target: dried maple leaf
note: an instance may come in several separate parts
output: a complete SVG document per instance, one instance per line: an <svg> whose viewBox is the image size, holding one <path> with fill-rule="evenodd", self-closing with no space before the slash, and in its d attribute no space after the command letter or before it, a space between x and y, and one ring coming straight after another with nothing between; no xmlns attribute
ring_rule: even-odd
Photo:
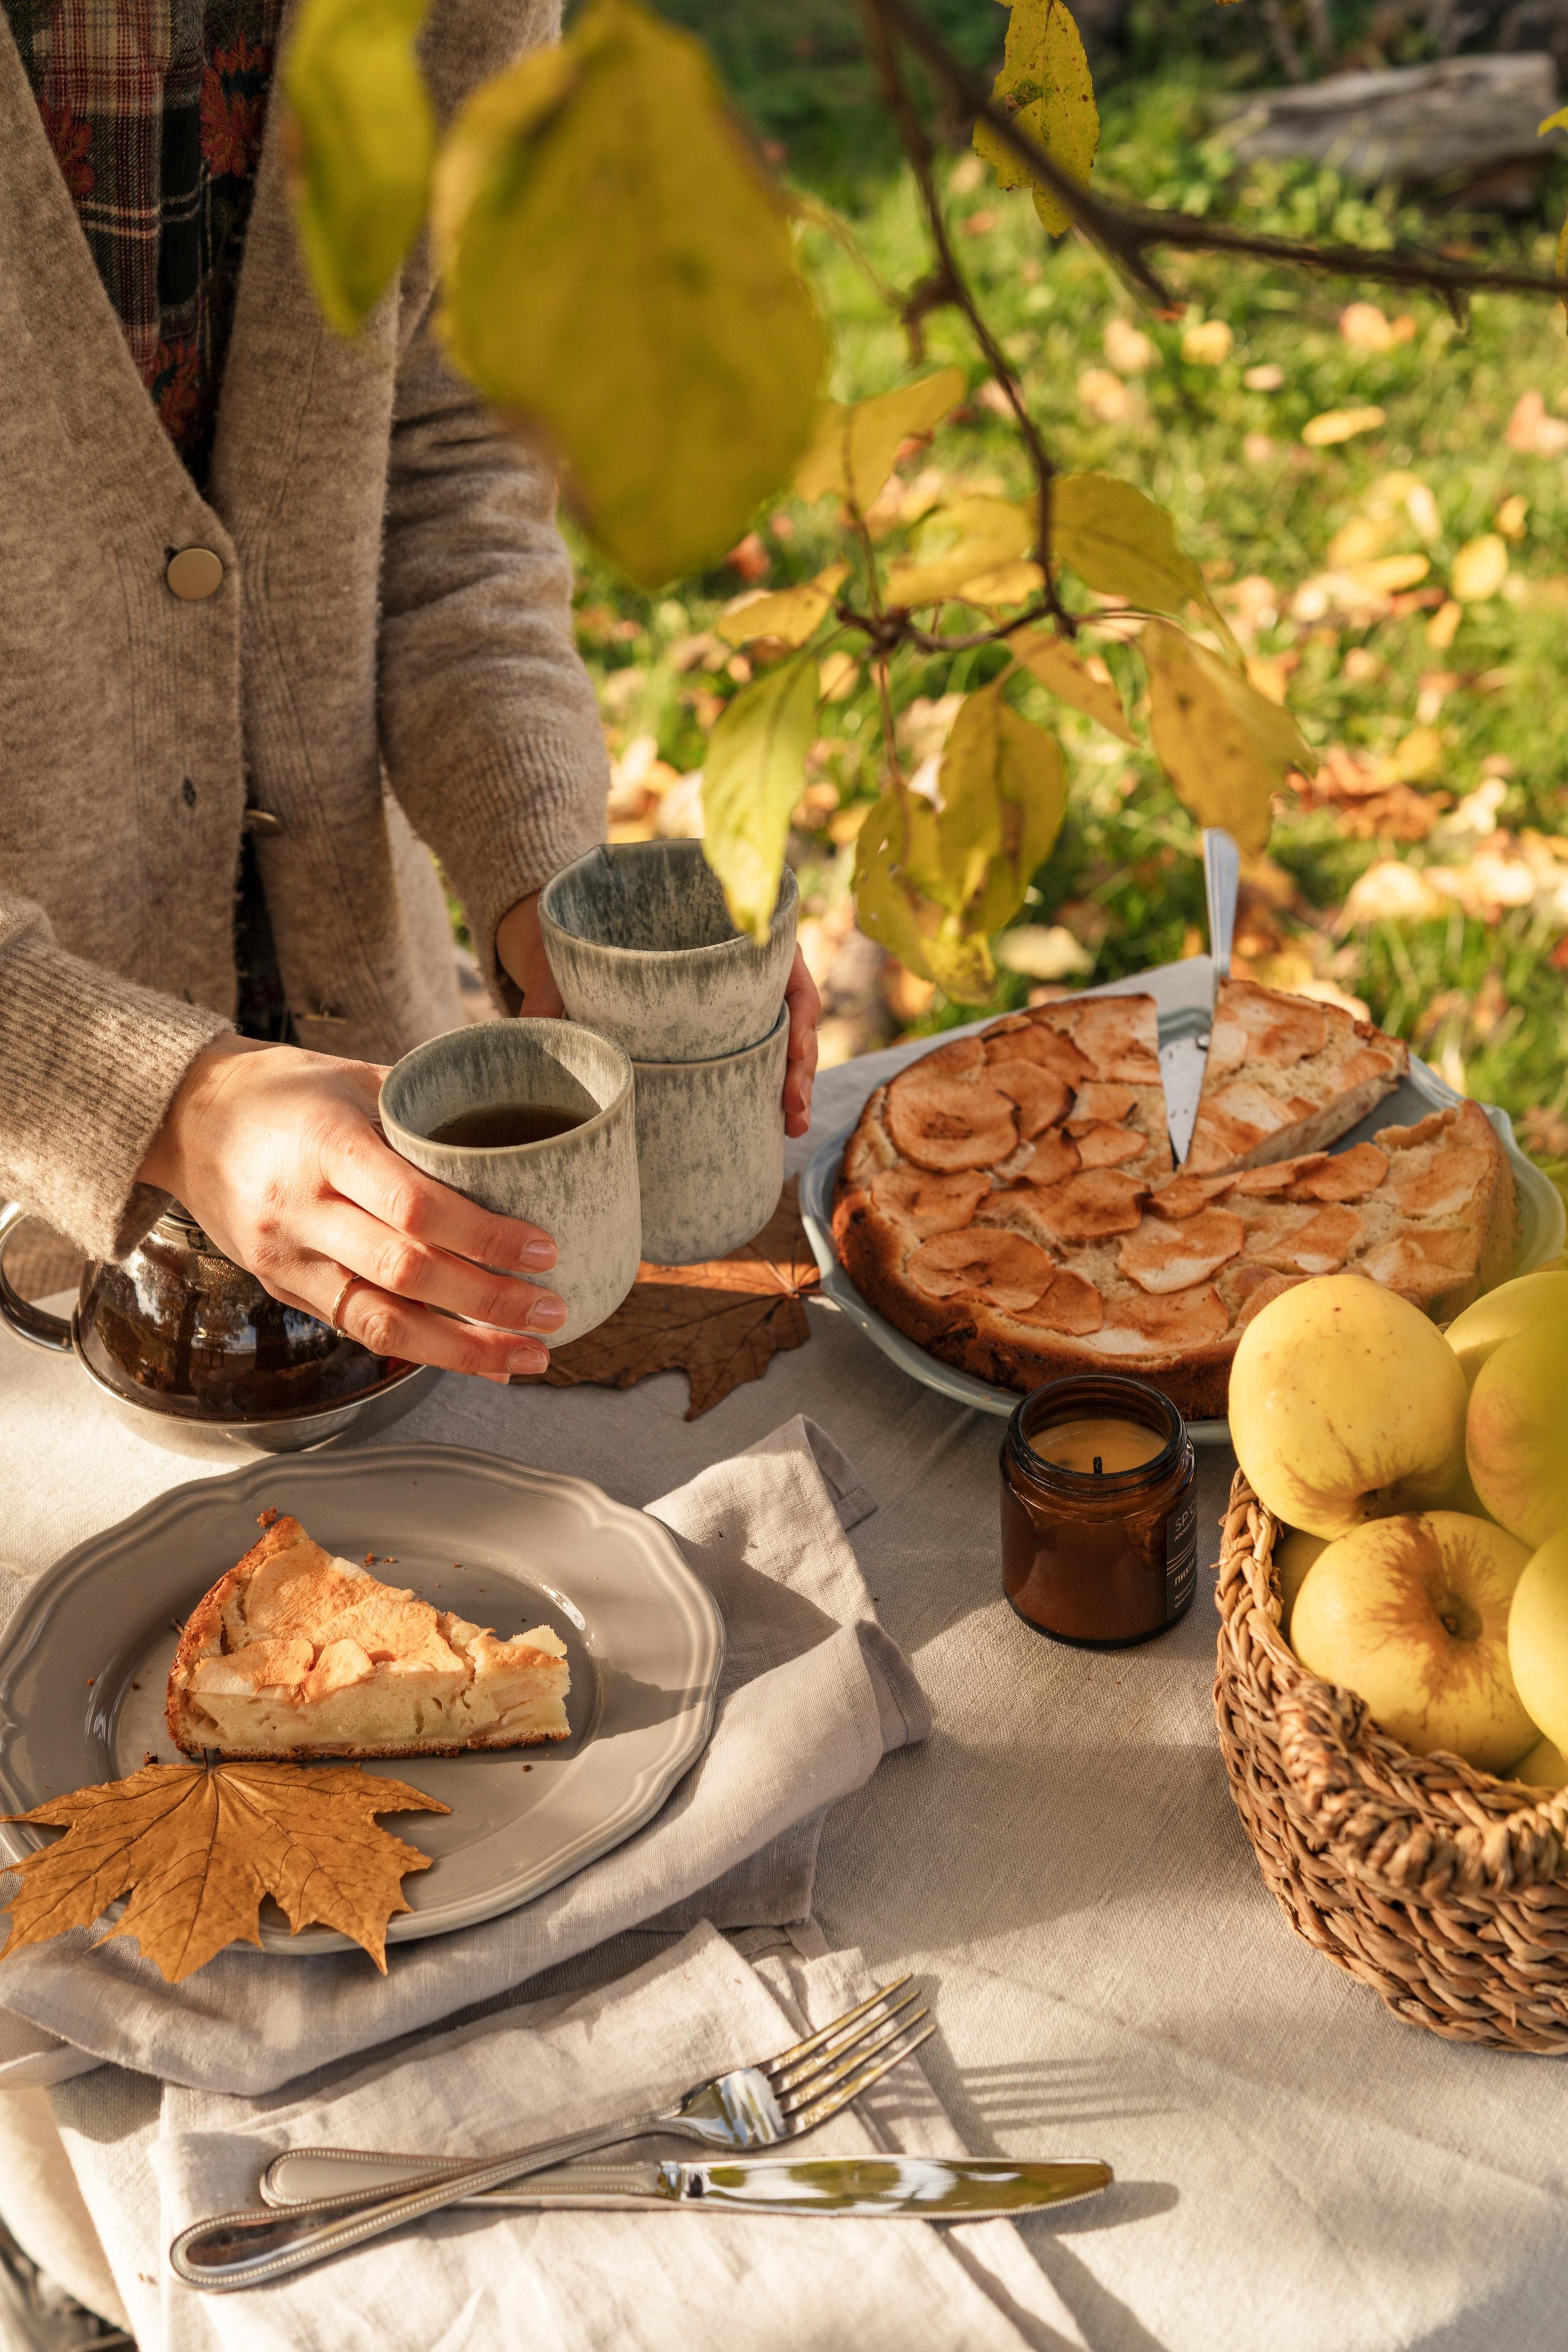
<svg viewBox="0 0 1568 2352"><path fill-rule="evenodd" d="M742 1382L760 1378L775 1352L802 1345L811 1335L803 1299L820 1279L800 1220L795 1181L790 1180L771 1221L755 1238L719 1259L672 1268L643 1263L633 1288L616 1313L595 1330L554 1351L544 1381L554 1385L597 1384L626 1388L658 1370L685 1370L690 1384L687 1420L696 1419Z"/></svg>
<svg viewBox="0 0 1568 2352"><path fill-rule="evenodd" d="M399 1886L404 1874L430 1867L430 1858L374 1823L375 1813L395 1811L449 1811L449 1808L402 1781L371 1776L354 1766L305 1767L280 1762L144 1767L122 1781L83 1789L5 1819L67 1830L68 1835L13 1865L23 1882L10 1906L10 1933L0 1956L94 1921L123 1894L131 1896L122 1917L100 1941L131 1935L170 1982L180 1982L232 1941L260 1942L258 1913L264 1895L274 1896L295 1931L315 1923L336 1928L363 1947L384 1975L385 1925L391 1915L409 1909Z"/></svg>

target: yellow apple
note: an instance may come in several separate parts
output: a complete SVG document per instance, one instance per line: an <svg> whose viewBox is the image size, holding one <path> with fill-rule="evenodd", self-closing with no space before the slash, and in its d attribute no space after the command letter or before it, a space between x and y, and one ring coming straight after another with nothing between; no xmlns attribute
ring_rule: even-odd
<svg viewBox="0 0 1568 2352"><path fill-rule="evenodd" d="M1502 1341L1479 1370L1470 1395L1466 1425L1466 1452L1469 1475L1484 1508L1501 1525L1534 1549L1568 1524L1568 1318L1553 1317Z"/></svg>
<svg viewBox="0 0 1568 2352"><path fill-rule="evenodd" d="M1499 1346L1540 1320L1554 1318L1568 1324L1568 1271L1544 1270L1519 1277L1479 1297L1446 1328L1444 1336L1460 1361L1468 1384L1472 1386L1480 1369Z"/></svg>
<svg viewBox="0 0 1568 2352"><path fill-rule="evenodd" d="M1326 1547L1326 1539L1300 1529L1290 1529L1274 1545L1273 1560L1280 1592L1281 1605L1280 1629L1288 1636L1295 1601L1309 1570Z"/></svg>
<svg viewBox="0 0 1568 2352"><path fill-rule="evenodd" d="M1267 1509L1289 1525L1332 1539L1371 1518L1449 1503L1463 1475L1466 1391L1458 1359L1433 1324L1413 1305L1363 1276L1340 1275L1314 1278L1289 1289L1263 1307L1242 1334L1230 1375L1228 1410L1232 1440L1240 1466Z"/></svg>
<svg viewBox="0 0 1568 2352"><path fill-rule="evenodd" d="M1531 1717L1546 1738L1568 1753L1568 1534L1555 1536L1533 1554L1515 1592L1509 1630L1510 1658L1517 1687Z"/></svg>
<svg viewBox="0 0 1568 2352"><path fill-rule="evenodd" d="M1297 1655L1310 1671L1361 1696L1382 1729L1416 1754L1450 1751L1486 1771L1505 1771L1540 1736L1510 1670L1510 1609L1531 1558L1523 1546L1501 1529L1459 1513L1408 1513L1370 1523L1328 1545L1306 1577L1295 1603L1290 1635Z"/></svg>
<svg viewBox="0 0 1568 2352"><path fill-rule="evenodd" d="M1568 1784L1568 1760L1550 1739L1543 1737L1512 1769L1509 1777L1526 1785L1544 1790L1552 1790Z"/></svg>

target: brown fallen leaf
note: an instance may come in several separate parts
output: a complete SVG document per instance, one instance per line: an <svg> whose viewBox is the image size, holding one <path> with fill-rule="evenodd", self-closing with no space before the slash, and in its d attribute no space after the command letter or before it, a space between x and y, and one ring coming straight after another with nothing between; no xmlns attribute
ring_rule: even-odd
<svg viewBox="0 0 1568 2352"><path fill-rule="evenodd" d="M1347 838L1422 841L1431 833L1441 813L1451 804L1451 796L1444 793L1415 790L1401 774L1397 761L1337 745L1330 747L1314 777L1298 779L1298 792L1304 808L1332 807Z"/></svg>
<svg viewBox="0 0 1568 2352"><path fill-rule="evenodd" d="M643 1263L632 1290L614 1315L596 1329L554 1351L544 1383L563 1386L589 1383L625 1388L659 1370L685 1370L690 1381L687 1420L696 1419L742 1382L761 1378L774 1352L802 1345L811 1336L803 1297L818 1285L819 1275L800 1220L796 1181L791 1179L770 1222L755 1238L718 1259L674 1268Z"/></svg>
<svg viewBox="0 0 1568 2352"><path fill-rule="evenodd" d="M403 1875L430 1867L430 1858L375 1824L374 1814L396 1810L447 1813L449 1808L402 1781L371 1776L355 1766L308 1767L280 1762L144 1767L123 1780L80 1790L6 1819L67 1830L66 1836L14 1865L22 1884L10 1906L10 1933L0 1957L96 1920L123 1894L131 1896L123 1916L100 1939L132 1936L170 1982L180 1982L233 1941L259 1945L258 1905L269 1893L297 1931L314 1923L336 1928L363 1946L384 1975L385 1922L409 1907L400 1891Z"/></svg>

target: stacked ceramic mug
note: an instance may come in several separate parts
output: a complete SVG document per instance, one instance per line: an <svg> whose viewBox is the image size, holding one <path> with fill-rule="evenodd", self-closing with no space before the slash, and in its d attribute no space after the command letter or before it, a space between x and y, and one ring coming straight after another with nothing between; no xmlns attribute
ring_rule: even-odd
<svg viewBox="0 0 1568 2352"><path fill-rule="evenodd" d="M678 840L597 847L555 876L542 893L541 919L548 958L570 1019L622 1046L632 1061L643 1257L658 1264L684 1265L717 1256L756 1234L776 1206L783 1182L784 1128L782 1097L789 1039L785 988L794 956L799 893L787 868L767 939L762 944L735 932L719 884L696 841Z"/></svg>

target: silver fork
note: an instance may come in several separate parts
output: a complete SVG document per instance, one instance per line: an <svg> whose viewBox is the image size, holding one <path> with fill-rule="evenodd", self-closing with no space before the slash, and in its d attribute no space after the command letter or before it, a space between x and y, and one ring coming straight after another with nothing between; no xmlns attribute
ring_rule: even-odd
<svg viewBox="0 0 1568 2352"><path fill-rule="evenodd" d="M218 2215L188 2226L170 2245L170 2264L184 2283L209 2291L227 2291L264 2284L529 2173L645 2135L669 2134L734 2151L759 2150L798 2137L825 2122L923 2043L936 2029L915 1990L893 2000L910 1982L907 1974L779 2055L696 2084L669 2107L490 2158L437 2163L394 2193L353 2189L304 2205ZM331 2159L335 2150L313 2149L294 2152Z"/></svg>

